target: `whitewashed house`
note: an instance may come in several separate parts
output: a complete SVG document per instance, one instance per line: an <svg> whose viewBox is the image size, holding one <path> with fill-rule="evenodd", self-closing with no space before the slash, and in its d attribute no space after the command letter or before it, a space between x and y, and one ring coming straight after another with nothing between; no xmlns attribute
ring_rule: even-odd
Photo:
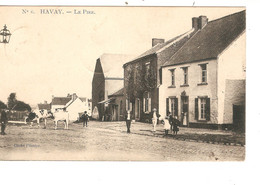
<svg viewBox="0 0 260 185"><path fill-rule="evenodd" d="M87 99L88 98L78 97L75 93L71 95L69 93L67 97L53 97L51 105L51 110L52 112L56 112L58 109L62 109L68 111L69 113L69 117L70 121L75 121L79 119L79 115L83 113L85 111L89 111Z"/></svg>
<svg viewBox="0 0 260 185"><path fill-rule="evenodd" d="M198 32L191 37L180 50L173 55L162 67L162 83L160 87L159 108L161 116L165 116L167 112L171 112L173 116L178 116L184 126L214 128L237 128L244 129L245 113L245 65L246 57L245 52L246 45L245 20L245 11L223 17L219 19L208 22L207 17L203 16L196 18Z"/></svg>

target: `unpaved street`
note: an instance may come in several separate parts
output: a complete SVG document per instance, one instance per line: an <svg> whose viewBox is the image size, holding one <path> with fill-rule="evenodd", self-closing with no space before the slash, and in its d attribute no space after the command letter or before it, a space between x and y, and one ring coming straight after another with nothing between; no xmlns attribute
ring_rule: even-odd
<svg viewBox="0 0 260 185"><path fill-rule="evenodd" d="M0 160L138 160L159 161L163 160L172 161L235 161L240 161L245 159L245 147L241 146L234 146L219 144L214 144L203 142L196 142L177 140L171 137L163 137L163 126L159 124L158 130L154 135L151 131L152 129L151 125L142 123L133 123L131 129L131 134L126 134L126 127L124 122L102 122L90 121L87 128L83 128L81 123L69 123L69 130L63 130L64 125L60 122L57 130L54 130L54 126L52 122L48 121L47 129L43 129L43 123L39 129L36 125L32 127L25 125L9 125L6 131L7 135L0 137ZM190 128L180 129L180 134L186 130ZM204 130L198 130L199 135Z"/></svg>

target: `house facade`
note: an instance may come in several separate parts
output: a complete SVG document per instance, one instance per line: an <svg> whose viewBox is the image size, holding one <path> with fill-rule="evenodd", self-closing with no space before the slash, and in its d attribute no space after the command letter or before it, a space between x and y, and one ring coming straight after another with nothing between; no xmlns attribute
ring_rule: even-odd
<svg viewBox="0 0 260 185"><path fill-rule="evenodd" d="M53 113L57 111L57 110L61 110L61 109L69 112L69 117L70 121L74 121L79 120L79 115L83 113L84 111L88 111L88 105L87 98L77 96L76 93L72 93L74 94L68 94L67 97L53 97L52 100L51 106L51 110Z"/></svg>
<svg viewBox="0 0 260 185"><path fill-rule="evenodd" d="M92 84L92 112L95 112L95 118L101 120L108 121L112 120L110 118L111 113L108 107L110 100L108 97L116 92L122 88L123 88L124 79L123 76L123 67L122 69L123 64L132 59L133 57L132 55L114 54L104 54L97 59L93 77Z"/></svg>
<svg viewBox="0 0 260 185"><path fill-rule="evenodd" d="M232 128L236 127L244 129L245 109L245 50L246 46L245 21L245 10L234 14L223 17L219 19L208 22L206 21L203 27L198 26L199 30L185 45L162 66L162 84L160 88L160 112L164 117L169 111L173 116L177 116L181 121L183 126L213 128Z"/></svg>
<svg viewBox="0 0 260 185"><path fill-rule="evenodd" d="M123 111L125 107L124 104L124 88L121 88L120 90L116 92L111 95L108 96L109 101L108 106L108 112L110 113L110 117L109 120L114 121L121 121L125 120L124 111Z"/></svg>
<svg viewBox="0 0 260 185"><path fill-rule="evenodd" d="M134 116L134 120L145 122L150 122L150 117L149 115L153 108L156 108L160 114L161 110L159 105L160 93L159 89L161 84L162 76L161 66L173 56L187 41L193 37L193 36L198 30L195 23L196 23L197 19L192 19L192 28L185 33L176 37L165 42L164 39L152 39L152 48L142 54L133 60L125 64L124 65L124 94L126 105L126 109L123 111L131 110Z"/></svg>

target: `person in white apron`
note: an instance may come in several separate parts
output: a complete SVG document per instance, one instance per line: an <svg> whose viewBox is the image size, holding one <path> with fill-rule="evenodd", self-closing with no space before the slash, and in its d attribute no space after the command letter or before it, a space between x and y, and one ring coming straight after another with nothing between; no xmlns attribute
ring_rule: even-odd
<svg viewBox="0 0 260 185"><path fill-rule="evenodd" d="M187 126L187 114L188 113L184 112L183 117L183 125L186 126Z"/></svg>
<svg viewBox="0 0 260 185"><path fill-rule="evenodd" d="M169 131L171 127L171 126L169 122L169 118L167 115L163 121L164 121L164 124L165 136L167 136Z"/></svg>
<svg viewBox="0 0 260 185"><path fill-rule="evenodd" d="M130 132L131 123L132 119L131 113L128 109L126 116L125 115L127 129L127 133L131 133Z"/></svg>
<svg viewBox="0 0 260 185"><path fill-rule="evenodd" d="M157 112L156 108L154 108L152 113L152 117L153 131L156 132L156 130L157 122L160 116Z"/></svg>

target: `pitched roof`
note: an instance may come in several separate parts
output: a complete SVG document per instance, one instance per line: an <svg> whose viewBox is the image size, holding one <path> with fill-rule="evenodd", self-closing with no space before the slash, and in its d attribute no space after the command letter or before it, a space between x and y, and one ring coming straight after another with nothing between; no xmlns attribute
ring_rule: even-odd
<svg viewBox="0 0 260 185"><path fill-rule="evenodd" d="M211 21L202 29L197 32L191 39L187 41L181 49L172 56L170 60L166 62L163 66L167 66L186 63L197 61L217 58L219 54L221 54L245 29L245 10L237 13L226 16L216 20Z"/></svg>
<svg viewBox="0 0 260 185"><path fill-rule="evenodd" d="M42 110L43 109L50 110L51 109L51 105L49 104L38 104L38 109Z"/></svg>
<svg viewBox="0 0 260 185"><path fill-rule="evenodd" d="M119 96L123 95L124 91L124 88L121 88L121 89L110 95L109 94L110 98L112 96Z"/></svg>
<svg viewBox="0 0 260 185"><path fill-rule="evenodd" d="M86 98L84 97L79 97L79 98L82 102L86 102Z"/></svg>
<svg viewBox="0 0 260 185"><path fill-rule="evenodd" d="M110 54L104 53L106 54L101 55L99 59L100 59L101 64L105 79L106 78L123 78L123 64L127 62L133 58L135 57L133 55L117 54Z"/></svg>
<svg viewBox="0 0 260 185"><path fill-rule="evenodd" d="M175 37L163 43L161 43L157 44L150 49L145 52L137 57L135 58L131 61L125 64L128 64L136 61L142 58L150 55L155 54L162 52L162 51L170 46L175 45L173 53L177 51L180 47L181 48L186 41L187 40L196 32L194 29L191 29L191 30L185 33ZM185 42L180 42L178 41L182 41L185 40Z"/></svg>
<svg viewBox="0 0 260 185"><path fill-rule="evenodd" d="M72 99L69 97L55 97L52 99L52 103L50 104L55 105L65 105Z"/></svg>

